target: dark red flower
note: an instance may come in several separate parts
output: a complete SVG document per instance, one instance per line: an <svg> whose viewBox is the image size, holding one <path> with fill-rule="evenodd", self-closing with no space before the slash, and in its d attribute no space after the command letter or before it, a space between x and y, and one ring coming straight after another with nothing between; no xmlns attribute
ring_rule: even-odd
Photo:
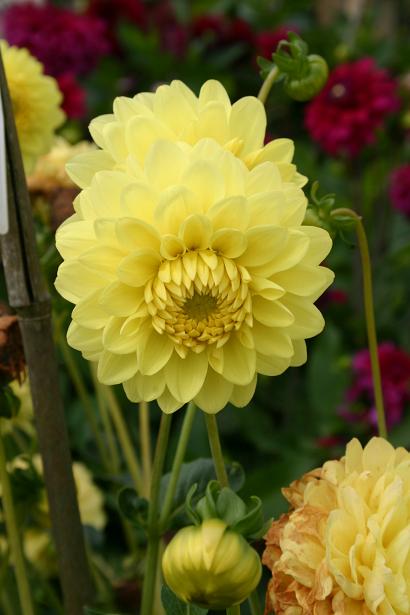
<svg viewBox="0 0 410 615"><path fill-rule="evenodd" d="M172 3L168 0L163 0L158 3L146 8L146 21L148 28L157 32L159 36L162 49L171 53L176 56L181 57L185 54L189 41L189 33L186 27L179 22Z"/></svg>
<svg viewBox="0 0 410 615"><path fill-rule="evenodd" d="M57 77L58 84L63 96L63 102L62 107L68 117L74 119L79 119L85 116L86 110L86 94L84 89L79 84L72 73L66 73Z"/></svg>
<svg viewBox="0 0 410 615"><path fill-rule="evenodd" d="M401 166L394 170L390 179L389 194L393 207L410 218L410 163Z"/></svg>
<svg viewBox="0 0 410 615"><path fill-rule="evenodd" d="M100 58L109 51L105 25L100 19L87 15L75 13L69 10L50 5L42 6L30 3L25 3L18 5L11 5L2 15L2 29L6 40L11 44L20 47L26 47L44 66L46 73L56 77L70 71L76 75L84 74L93 69Z"/></svg>
<svg viewBox="0 0 410 615"><path fill-rule="evenodd" d="M311 136L328 154L355 156L367 145L375 140L376 130L382 126L387 115L397 110L400 105L396 93L397 85L394 79L384 70L377 67L372 58L365 58L355 62L343 64L335 68L331 73L327 83L321 92L306 106L305 124Z"/></svg>
<svg viewBox="0 0 410 615"><path fill-rule="evenodd" d="M378 351L382 380L382 386L385 406L386 418L388 426L394 425L401 420L405 406L410 400L410 355L405 352L390 342L386 342L379 345ZM370 356L370 352L366 349L358 352L355 356L352 364L354 376L353 384L347 393L347 404L342 410L342 414L349 420L366 422L372 425L376 425L376 410L374 404L374 396Z"/></svg>
<svg viewBox="0 0 410 615"><path fill-rule="evenodd" d="M269 60L272 58L272 54L275 52L280 41L284 39L287 40L289 31L299 33L298 29L292 26L281 26L273 30L265 30L257 33L255 40L255 46L256 56L261 56Z"/></svg>
<svg viewBox="0 0 410 615"><path fill-rule="evenodd" d="M105 24L110 43L112 50L119 52L120 48L119 42L117 38L117 28L119 23L123 20L136 26L141 29L144 29L146 24L146 11L142 0L90 0L87 10L87 14L101 19Z"/></svg>

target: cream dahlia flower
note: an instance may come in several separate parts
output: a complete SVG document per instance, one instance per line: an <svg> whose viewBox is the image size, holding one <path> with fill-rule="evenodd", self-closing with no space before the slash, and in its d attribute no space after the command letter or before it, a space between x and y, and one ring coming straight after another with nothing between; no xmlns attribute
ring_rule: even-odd
<svg viewBox="0 0 410 615"><path fill-rule="evenodd" d="M129 155L143 165L152 145L159 139L187 143L193 145L204 138L211 138L239 158L250 168L267 161L275 163L283 181L292 182L301 188L308 180L298 173L292 161L294 149L293 142L288 139L276 139L264 146L266 126L266 113L263 105L257 98L250 96L241 99L232 105L225 89L219 81L209 80L203 85L198 97L182 82L175 80L169 85L160 85L154 93L140 93L133 98L119 97L114 100L113 114L108 114L95 118L90 125L91 134L100 151L84 155L68 166L71 176L80 187L88 186L95 172L102 170L125 170Z"/></svg>
<svg viewBox="0 0 410 615"><path fill-rule="evenodd" d="M330 461L283 491L291 506L290 512L273 523L266 537L266 549L262 560L272 571L272 579L269 584L267 596L266 615L274 610L276 615L404 615L410 613L410 454L403 448L394 448L383 438L374 438L363 448L355 438L347 445L346 454L340 461Z"/></svg>
<svg viewBox="0 0 410 615"><path fill-rule="evenodd" d="M39 192L49 192L63 188L73 188L75 184L68 175L66 169L66 165L73 157L96 150L94 145L86 141L82 141L73 145L60 136L54 138L52 148L45 154L39 157L32 172L27 178L27 182L29 190Z"/></svg>
<svg viewBox="0 0 410 615"><path fill-rule="evenodd" d="M44 75L42 64L35 59L26 49L9 46L5 41L1 39L0 47L13 108L19 141L26 173L30 172L33 168L37 157L47 152L53 144L54 132L63 122L66 117L60 107L62 96L55 81L52 77Z"/></svg>
<svg viewBox="0 0 410 615"><path fill-rule="evenodd" d="M192 399L206 412L218 412L229 401L237 406L246 406L253 394L258 374L278 375L292 365L301 365L306 359L305 339L319 333L323 327L323 318L313 303L333 279L333 273L319 265L330 250L331 241L327 232L316 227L302 226L307 201L301 189L283 179L275 163L267 161L251 170L238 158L211 139L202 139L195 146L160 139L152 145L142 165L135 157L129 157L125 172L99 171L75 201L76 213L60 227L56 236L58 249L65 260L59 269L56 287L66 299L76 304L68 334L69 345L82 351L85 358L98 362L98 379L107 384L123 383L126 394L132 401L156 399L164 412L172 412Z"/></svg>

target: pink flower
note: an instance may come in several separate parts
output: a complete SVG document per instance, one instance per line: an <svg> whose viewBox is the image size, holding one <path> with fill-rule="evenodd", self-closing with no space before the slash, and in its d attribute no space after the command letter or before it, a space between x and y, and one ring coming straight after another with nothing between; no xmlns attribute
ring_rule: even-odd
<svg viewBox="0 0 410 615"><path fill-rule="evenodd" d="M78 83L72 73L65 73L57 77L57 81L60 89L63 95L63 102L62 107L66 114L69 118L78 119L84 117L86 110L86 94L83 88Z"/></svg>
<svg viewBox="0 0 410 615"><path fill-rule="evenodd" d="M410 217L410 163L401 166L394 170L390 179L389 194L393 207L407 216Z"/></svg>
<svg viewBox="0 0 410 615"><path fill-rule="evenodd" d="M104 23L99 19L91 16L75 13L69 10L50 5L41 6L30 3L26 3L18 5L12 5L2 14L2 28L4 36L9 43L21 47L25 47L39 60L43 63L46 73L56 76L69 72L79 75L84 74L93 69L100 58L109 50Z"/></svg>
<svg viewBox="0 0 410 615"><path fill-rule="evenodd" d="M275 52L280 41L284 39L287 40L289 31L298 32L299 30L295 27L283 25L273 30L265 30L258 33L255 38L255 46L256 56L261 56L269 60L272 58L272 54Z"/></svg>
<svg viewBox="0 0 410 615"><path fill-rule="evenodd" d="M372 58L365 58L354 62L339 65L331 73L327 83L321 92L306 106L305 124L313 140L317 141L326 152L332 155L356 156L367 145L374 142L377 129L381 128L387 115L397 110L400 105L396 94L397 86L395 80L384 70L377 67Z"/></svg>
<svg viewBox="0 0 410 615"><path fill-rule="evenodd" d="M380 363L387 424L391 426L397 423L401 420L405 406L410 400L410 355L400 349L390 342L385 342L379 345L378 354ZM374 404L374 396L370 357L369 351L365 349L358 352L355 356L352 364L354 376L353 384L347 393L347 404L342 410L342 415L349 420L366 422L372 425L376 425L376 410Z"/></svg>

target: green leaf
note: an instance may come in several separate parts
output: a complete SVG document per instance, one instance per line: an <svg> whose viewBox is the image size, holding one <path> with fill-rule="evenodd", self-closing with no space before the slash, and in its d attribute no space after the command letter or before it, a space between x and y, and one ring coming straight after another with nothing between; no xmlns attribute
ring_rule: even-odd
<svg viewBox="0 0 410 615"><path fill-rule="evenodd" d="M121 514L127 519L136 527L145 528L147 524L147 517L149 504L146 498L138 496L137 492L132 488L126 487L119 492L118 499L118 504Z"/></svg>
<svg viewBox="0 0 410 615"><path fill-rule="evenodd" d="M182 465L181 470L176 489L173 505L173 511L183 506L193 484L197 484L197 488L195 494L195 499L201 498L204 494L209 482L216 479L216 477L213 460L205 458L200 458L196 460ZM242 487L244 483L244 473L242 467L236 463L227 464L227 470L230 487L235 491L239 491ZM170 473L166 473L161 479L160 496L161 504L163 501L170 477Z"/></svg>
<svg viewBox="0 0 410 615"><path fill-rule="evenodd" d="M194 605L189 605L181 601L168 587L164 585L161 591L161 595L162 603L165 609L166 615L206 615L208 612L208 610Z"/></svg>
<svg viewBox="0 0 410 615"><path fill-rule="evenodd" d="M10 419L17 415L20 406L20 402L19 398L15 395L10 387L6 385L0 388L0 417Z"/></svg>
<svg viewBox="0 0 410 615"><path fill-rule="evenodd" d="M84 615L120 615L117 613L110 613L106 611L103 611L97 610L93 608L88 607L84 607Z"/></svg>

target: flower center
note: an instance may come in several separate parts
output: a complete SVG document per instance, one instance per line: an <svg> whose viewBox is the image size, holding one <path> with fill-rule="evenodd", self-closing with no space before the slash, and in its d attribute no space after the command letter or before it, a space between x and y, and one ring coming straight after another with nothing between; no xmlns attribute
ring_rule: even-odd
<svg viewBox="0 0 410 615"><path fill-rule="evenodd" d="M220 347L227 342L232 331L239 330L244 322L252 326L251 297L248 287L251 278L245 268L236 264L233 260L220 256L211 250L189 251L173 260L165 260L161 264L156 278L147 284L145 291L145 297L154 328L161 334L166 334L172 339L179 354L185 358L189 348L198 353L213 343Z"/></svg>

